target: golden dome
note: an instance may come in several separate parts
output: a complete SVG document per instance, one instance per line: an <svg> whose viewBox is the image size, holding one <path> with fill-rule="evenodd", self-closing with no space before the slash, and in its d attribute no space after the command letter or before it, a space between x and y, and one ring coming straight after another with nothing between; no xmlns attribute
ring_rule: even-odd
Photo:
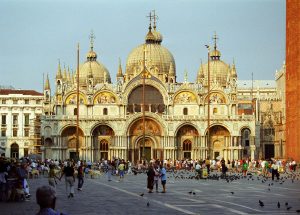
<svg viewBox="0 0 300 215"><path fill-rule="evenodd" d="M90 50L87 54L87 59L90 60L96 60L97 56L97 54L92 50Z"/></svg>
<svg viewBox="0 0 300 215"><path fill-rule="evenodd" d="M216 81L222 86L226 86L228 72L230 72L230 66L224 62L218 59L219 60L210 60L210 81L212 84L215 80ZM206 86L208 82L208 63L207 63L205 64L204 64L202 68L203 68L204 80L204 85Z"/></svg>
<svg viewBox="0 0 300 215"><path fill-rule="evenodd" d="M221 54L221 52L219 50L215 49L213 49L213 50L209 52L210 57L213 58L220 58Z"/></svg>
<svg viewBox="0 0 300 215"><path fill-rule="evenodd" d="M143 64L144 46L146 50L145 56L146 64L147 68L150 72L160 74L169 74L170 65L171 63L173 67L176 74L176 72L175 61L173 56L169 51L169 50L159 44L155 43L149 43L147 44L143 44L132 50L128 57L126 65L126 73L127 75L131 75L135 73L135 71L140 72Z"/></svg>
<svg viewBox="0 0 300 215"><path fill-rule="evenodd" d="M84 64L80 65L79 70L79 76L80 84L86 84L87 81L86 81L88 77L92 75L93 81L94 79L94 84L101 83L105 82L111 83L111 80L110 75L107 69L103 64L98 62L99 61L93 60L94 61L87 60Z"/></svg>
<svg viewBox="0 0 300 215"><path fill-rule="evenodd" d="M172 65L174 74L171 75L176 75L176 69L174 57L168 49L161 45L162 37L160 33L155 30L151 32L151 26L146 36L146 43L140 45L131 51L127 58L126 67L126 75L131 76L142 71L143 64L144 48L145 50L145 60L146 68L153 74L161 75L162 74L169 74L170 68Z"/></svg>

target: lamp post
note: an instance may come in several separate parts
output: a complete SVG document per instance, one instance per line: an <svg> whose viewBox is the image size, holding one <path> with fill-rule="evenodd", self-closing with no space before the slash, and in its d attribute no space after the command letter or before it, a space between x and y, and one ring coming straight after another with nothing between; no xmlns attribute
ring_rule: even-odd
<svg viewBox="0 0 300 215"><path fill-rule="evenodd" d="M208 156L210 156L210 47L209 45L205 45L208 51L208 74L207 72L208 77L207 78L208 82L207 87L208 89L207 94L208 92L207 99L207 104L208 102L207 107L208 107L207 118L207 140L208 152Z"/></svg>

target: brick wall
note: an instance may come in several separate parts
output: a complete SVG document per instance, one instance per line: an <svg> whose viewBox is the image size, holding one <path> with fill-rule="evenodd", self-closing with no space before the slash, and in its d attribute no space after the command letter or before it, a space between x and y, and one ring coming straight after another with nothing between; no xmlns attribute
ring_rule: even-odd
<svg viewBox="0 0 300 215"><path fill-rule="evenodd" d="M300 162L300 82L299 78L300 74L300 11L300 0L287 0L286 3L286 118L286 157L295 159Z"/></svg>

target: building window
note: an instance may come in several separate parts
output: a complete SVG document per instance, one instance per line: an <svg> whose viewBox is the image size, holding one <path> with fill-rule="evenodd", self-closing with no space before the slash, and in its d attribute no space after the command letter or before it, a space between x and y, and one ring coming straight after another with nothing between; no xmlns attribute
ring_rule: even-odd
<svg viewBox="0 0 300 215"><path fill-rule="evenodd" d="M25 104L29 104L29 99L25 99Z"/></svg>
<svg viewBox="0 0 300 215"><path fill-rule="evenodd" d="M18 125L18 115L13 115L13 127L17 127Z"/></svg>
<svg viewBox="0 0 300 215"><path fill-rule="evenodd" d="M245 140L245 146L248 147L249 145L249 140Z"/></svg>
<svg viewBox="0 0 300 215"><path fill-rule="evenodd" d="M13 129L13 137L17 137L17 132L18 130L17 129Z"/></svg>
<svg viewBox="0 0 300 215"><path fill-rule="evenodd" d="M103 110L103 115L108 115L108 110L109 109L105 108Z"/></svg>
<svg viewBox="0 0 300 215"><path fill-rule="evenodd" d="M2 122L1 120L1 125L4 126L6 126L6 115L2 115L1 118Z"/></svg>
<svg viewBox="0 0 300 215"><path fill-rule="evenodd" d="M42 102L40 100L36 100L36 104L40 104Z"/></svg>
<svg viewBox="0 0 300 215"><path fill-rule="evenodd" d="M13 100L13 104L18 104L18 100Z"/></svg>
<svg viewBox="0 0 300 215"><path fill-rule="evenodd" d="M213 108L213 114L217 114L218 113L218 109L217 108Z"/></svg>
<svg viewBox="0 0 300 215"><path fill-rule="evenodd" d="M188 115L188 108L184 108L183 111L183 115Z"/></svg>
<svg viewBox="0 0 300 215"><path fill-rule="evenodd" d="M1 131L1 135L2 137L6 137L6 129L2 129Z"/></svg>
<svg viewBox="0 0 300 215"><path fill-rule="evenodd" d="M189 140L185 140L183 143L183 151L191 151L192 145L191 141Z"/></svg>
<svg viewBox="0 0 300 215"><path fill-rule="evenodd" d="M75 116L76 114L77 116L77 108L74 108L74 112L73 110Z"/></svg>
<svg viewBox="0 0 300 215"><path fill-rule="evenodd" d="M6 104L6 100L4 98L2 101L2 104Z"/></svg>
<svg viewBox="0 0 300 215"><path fill-rule="evenodd" d="M25 137L29 137L29 129L24 129L24 135Z"/></svg>
<svg viewBox="0 0 300 215"><path fill-rule="evenodd" d="M24 126L27 127L29 126L29 114L24 114Z"/></svg>

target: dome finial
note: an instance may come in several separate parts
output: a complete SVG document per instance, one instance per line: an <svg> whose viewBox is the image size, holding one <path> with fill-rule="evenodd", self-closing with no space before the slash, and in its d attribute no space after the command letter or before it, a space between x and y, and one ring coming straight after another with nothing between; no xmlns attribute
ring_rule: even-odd
<svg viewBox="0 0 300 215"><path fill-rule="evenodd" d="M94 34L93 30L91 30L91 33L89 37L90 39L90 45L91 51L93 51L94 43L94 39L96 38Z"/></svg>
<svg viewBox="0 0 300 215"><path fill-rule="evenodd" d="M212 39L214 40L214 49L217 50L217 40L219 39L216 34L216 30Z"/></svg>
<svg viewBox="0 0 300 215"><path fill-rule="evenodd" d="M155 10L151 10L153 11L153 27L155 31L156 29L156 21L158 20L158 16L155 14Z"/></svg>
<svg viewBox="0 0 300 215"><path fill-rule="evenodd" d="M188 81L188 74L187 69L185 69L184 76L184 83L187 83Z"/></svg>
<svg viewBox="0 0 300 215"><path fill-rule="evenodd" d="M149 19L149 32L151 32L152 28L151 24L153 16L152 15L151 10L148 16L147 16Z"/></svg>

